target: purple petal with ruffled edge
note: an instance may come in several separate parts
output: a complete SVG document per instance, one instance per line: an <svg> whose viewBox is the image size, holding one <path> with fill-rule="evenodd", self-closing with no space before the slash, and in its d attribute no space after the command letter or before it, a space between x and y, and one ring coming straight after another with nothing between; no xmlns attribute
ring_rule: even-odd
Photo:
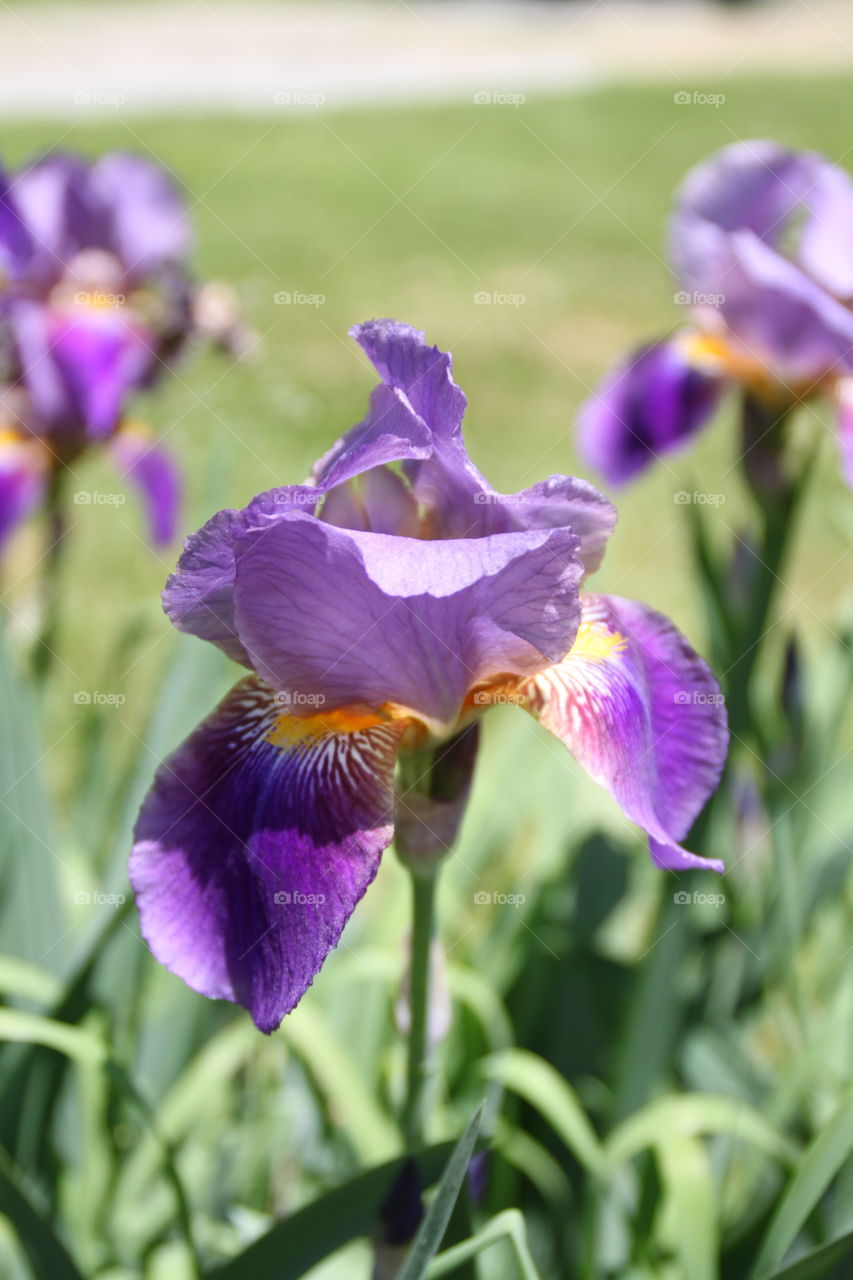
<svg viewBox="0 0 853 1280"><path fill-rule="evenodd" d="M797 267L766 245L749 231L733 232L727 242L726 286L715 323L721 319L742 348L742 355L769 370L780 381L787 384L816 383L826 375L853 372L853 313Z"/></svg>
<svg viewBox="0 0 853 1280"><path fill-rule="evenodd" d="M452 378L452 356L427 343L423 332L403 323L386 319L367 322L353 327L350 332L368 356L385 384L402 392L416 413L426 424L437 439L459 436L467 398Z"/></svg>
<svg viewBox="0 0 853 1280"><path fill-rule="evenodd" d="M0 441L0 549L4 548L8 539L17 527L39 503L44 494L46 482L46 471L43 458L35 441L17 441L10 438Z"/></svg>
<svg viewBox="0 0 853 1280"><path fill-rule="evenodd" d="M393 836L393 770L403 726L386 724L341 728L317 716L304 719L283 715L270 689L251 676L240 682L192 736L161 766L137 821L130 873L145 938L158 960L201 994L242 1003L263 1032L271 1032L302 997L378 869L380 857Z"/></svg>
<svg viewBox="0 0 853 1280"><path fill-rule="evenodd" d="M723 380L694 367L685 357L682 341L678 337L644 346L610 373L596 392L584 404L579 414L580 448L587 462L614 484L625 482L662 455L681 446L706 423L715 411L724 384Z"/></svg>
<svg viewBox="0 0 853 1280"><path fill-rule="evenodd" d="M610 501L589 482L571 476L553 475L546 480L513 494L501 494L490 489L475 499L477 511L484 513L476 536L522 529L568 528L580 541L578 555L587 573L593 573L601 564L607 543L618 518L616 509Z"/></svg>
<svg viewBox="0 0 853 1280"><path fill-rule="evenodd" d="M161 547L169 544L174 539L181 501L181 482L177 468L168 452L152 438L148 432L128 425L121 429L110 443L110 452L123 477L127 477L139 490L145 503L151 540L154 546Z"/></svg>
<svg viewBox="0 0 853 1280"><path fill-rule="evenodd" d="M713 674L669 620L641 604L613 596L593 595L582 598L582 623L574 646L564 661L521 686L533 714L564 743L595 781L610 791L628 817L648 832L652 857L659 867L675 870L702 867L722 872L723 863L689 853L679 845L719 781L727 752L728 732L722 696Z"/></svg>
<svg viewBox="0 0 853 1280"><path fill-rule="evenodd" d="M566 530L518 532L465 541L427 541L344 531L294 512L268 528L247 533L238 542L234 598L236 631L257 672L274 687L319 696L328 708L362 701L371 707L393 702L444 728L455 723L467 692L476 684L504 673L528 673L565 654L574 636L579 614L577 590L583 567L576 555L578 540Z"/></svg>
<svg viewBox="0 0 853 1280"><path fill-rule="evenodd" d="M306 486L292 486L268 491L259 495L243 510L226 509L217 513L202 528L187 539L176 570L168 579L162 596L164 609L171 622L180 630L215 644L233 660L250 668L252 664L236 630L233 595L236 571L235 548L238 539L250 529L267 527L288 510L311 511L322 496L322 491Z"/></svg>
<svg viewBox="0 0 853 1280"><path fill-rule="evenodd" d="M109 247L116 253L129 275L136 278L156 274L168 265L183 262L190 250L190 227L183 195L161 166L131 153L112 153L100 159L92 168L89 182L92 198L109 211Z"/></svg>
<svg viewBox="0 0 853 1280"><path fill-rule="evenodd" d="M350 332L371 360L383 380L371 395L370 410L364 421L345 434L317 464L313 472L318 485L329 489L368 469L396 461L430 458L442 438L458 437L466 403L464 394L451 378L452 357L427 344L423 333L407 325L389 320L376 320L352 327Z"/></svg>

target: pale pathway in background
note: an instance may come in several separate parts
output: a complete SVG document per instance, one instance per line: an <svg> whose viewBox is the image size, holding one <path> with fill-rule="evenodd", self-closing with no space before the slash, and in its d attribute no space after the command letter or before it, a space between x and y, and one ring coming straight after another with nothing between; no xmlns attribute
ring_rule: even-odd
<svg viewBox="0 0 853 1280"><path fill-rule="evenodd" d="M467 96L513 105L513 96L566 91L621 81L663 81L691 94L718 90L737 73L842 70L853 67L853 6L843 0L793 0L733 10L714 5L580 0L576 3L407 2L283 4L185 0L176 4L84 5L0 4L0 38L5 72L0 80L0 111L6 116L64 118L89 114L212 109L250 112L307 111L356 103L457 100Z"/></svg>

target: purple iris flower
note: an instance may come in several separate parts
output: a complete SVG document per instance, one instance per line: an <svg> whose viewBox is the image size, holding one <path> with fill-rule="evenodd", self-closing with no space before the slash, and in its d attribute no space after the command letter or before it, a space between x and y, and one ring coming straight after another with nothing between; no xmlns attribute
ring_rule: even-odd
<svg viewBox="0 0 853 1280"><path fill-rule="evenodd" d="M126 424L126 406L133 392L153 385L193 329L194 292L186 272L189 232L184 199L161 168L137 156L115 153L90 163L69 154L50 155L11 177L0 171L0 500L2 537L40 500L53 469L70 466L91 444L104 444L120 471L137 485L147 506L152 540L159 545L171 541L176 523L180 485L170 457L139 426ZM19 479L21 467L28 471L28 484Z"/></svg>
<svg viewBox="0 0 853 1280"><path fill-rule="evenodd" d="M675 300L689 309L691 327L635 351L615 369L582 408L579 421L583 453L611 483L626 481L662 454L685 443L711 417L726 386L739 386L767 407L770 420L817 393L829 392L836 400L843 470L853 485L853 179L818 154L788 150L772 141L749 141L727 146L690 172L679 190L670 226L669 253L680 287Z"/></svg>
<svg viewBox="0 0 853 1280"><path fill-rule="evenodd" d="M585 575L598 567L617 514L609 501L586 481L558 475L511 496L496 492L468 459L460 431L466 398L451 376L451 360L408 326L383 319L356 327L352 332L380 375L367 415L319 461L308 484L264 492L242 510L222 510L190 538L164 593L165 610L176 627L216 644L251 672L160 768L138 818L130 869L145 938L158 959L201 994L242 1002L261 1029L269 1033L302 996L375 874L398 819L408 819L408 791L394 784L395 765L432 748L472 741L466 732L492 703L514 702L542 722L649 835L652 858L662 868L723 867L683 850L680 843L719 779L727 744L726 718L717 682L670 621L641 604L617 597L579 594Z"/></svg>

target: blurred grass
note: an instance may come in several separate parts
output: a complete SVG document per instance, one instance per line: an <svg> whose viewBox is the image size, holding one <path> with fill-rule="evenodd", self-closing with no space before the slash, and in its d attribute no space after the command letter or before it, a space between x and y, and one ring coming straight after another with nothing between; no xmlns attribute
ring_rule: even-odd
<svg viewBox="0 0 853 1280"><path fill-rule="evenodd" d="M186 360L149 403L138 406L180 457L187 479L186 533L196 527L219 505L241 505L259 489L303 478L314 458L362 414L373 375L345 332L355 321L386 314L415 323L455 355L457 377L469 396L467 436L472 457L499 487L513 490L555 471L584 473L570 432L575 411L606 367L626 346L674 326L679 320L663 252L663 226L675 186L687 168L710 150L739 138L771 134L790 144L817 148L842 161L849 147L846 80L825 77L727 82L725 106L675 105L670 88L608 89L557 101L529 101L522 107L465 105L249 119L194 120L99 117L95 123L7 125L2 143L10 165L57 144L96 153L115 146L150 151L174 170L189 191L196 228L198 275L231 281L262 340L254 361L235 368L212 356ZM142 612L154 650L133 669L132 698L144 708L168 630L154 602L178 550L158 557L143 545L141 515L131 498L123 507L76 507L62 654L56 713L72 716L74 689L93 688L120 627ZM671 614L698 643L702 640L675 492L693 488L725 495L717 517L721 538L742 518L733 432L720 423L687 455L660 466L619 498L621 522L596 585L645 599ZM811 504L789 581L791 616L815 637L849 591L850 506L835 465L834 441L817 414L801 430L827 435L817 482L822 499ZM9 598L24 630L30 623L38 531L29 529L6 571L14 585ZM99 459L81 465L74 486L111 492L121 489ZM325 295L323 306L274 304L280 291ZM524 295L521 306L475 304L479 291Z"/></svg>

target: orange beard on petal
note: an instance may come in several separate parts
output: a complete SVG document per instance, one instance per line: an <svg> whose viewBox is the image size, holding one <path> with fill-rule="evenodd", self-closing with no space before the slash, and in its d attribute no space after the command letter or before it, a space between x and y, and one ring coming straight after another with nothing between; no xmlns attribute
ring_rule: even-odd
<svg viewBox="0 0 853 1280"><path fill-rule="evenodd" d="M387 703L375 709L367 707L363 704L352 704L328 710L321 710L306 714L298 714L286 709L277 718L273 727L266 736L268 742L283 750L310 746L326 736L343 736L367 730L382 724L408 722L402 743L406 748L418 746L428 732L426 726L411 710L392 703ZM282 706L287 705L282 696Z"/></svg>
<svg viewBox="0 0 853 1280"><path fill-rule="evenodd" d="M782 380L747 349L730 342L725 336L691 331L678 337L685 360L702 372L724 376L745 387L760 399L772 404L782 405L801 401L818 393L825 382L834 380L829 374L817 379L802 379L789 383Z"/></svg>

